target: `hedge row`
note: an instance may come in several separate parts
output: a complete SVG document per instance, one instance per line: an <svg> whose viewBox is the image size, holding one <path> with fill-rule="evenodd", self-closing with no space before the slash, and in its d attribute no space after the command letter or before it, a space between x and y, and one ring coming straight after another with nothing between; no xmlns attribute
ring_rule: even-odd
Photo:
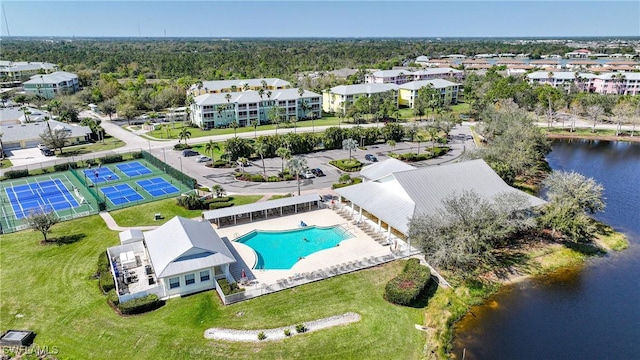
<svg viewBox="0 0 640 360"><path fill-rule="evenodd" d="M99 163L104 164L115 163L124 161L123 160L123 156L120 154L116 154L114 155L108 155L104 157L98 159Z"/></svg>
<svg viewBox="0 0 640 360"><path fill-rule="evenodd" d="M110 270L110 265L108 257L106 251L100 254L98 260L97 268L97 272L99 279L99 285L103 292L107 293L115 288L115 283L112 274Z"/></svg>
<svg viewBox="0 0 640 360"><path fill-rule="evenodd" d="M149 294L149 295L142 297L137 298L118 304L118 308L122 314L129 315L142 313L154 310L162 306L163 304L159 299L157 295L153 294Z"/></svg>
<svg viewBox="0 0 640 360"><path fill-rule="evenodd" d="M416 300L420 293L428 284L431 278L430 270L426 266L420 265L418 259L410 259L406 261L403 273L402 273L388 282L385 288L385 299L393 303L401 305L408 305L415 300Z"/></svg>
<svg viewBox="0 0 640 360"><path fill-rule="evenodd" d="M5 177L9 179L12 179L25 177L29 176L29 174L28 170L11 170L5 172Z"/></svg>
<svg viewBox="0 0 640 360"><path fill-rule="evenodd" d="M357 177L355 178L350 178L352 179L348 182L344 183L336 183L332 184L332 189L336 189L344 187L353 185L358 184L362 182L362 178Z"/></svg>
<svg viewBox="0 0 640 360"><path fill-rule="evenodd" d="M338 168L343 171L350 172L355 172L361 170L361 169L363 165L364 164L357 160L342 159L340 160L334 160L330 161L330 164Z"/></svg>

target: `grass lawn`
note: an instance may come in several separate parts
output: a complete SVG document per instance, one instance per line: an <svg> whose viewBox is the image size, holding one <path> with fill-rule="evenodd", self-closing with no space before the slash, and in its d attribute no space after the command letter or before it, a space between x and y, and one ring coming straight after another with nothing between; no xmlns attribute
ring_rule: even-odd
<svg viewBox="0 0 640 360"><path fill-rule="evenodd" d="M591 128L576 128L576 131L572 132L565 128L553 128L549 129L545 128L544 129L547 133L554 134L574 136L582 136L586 137L595 136L616 136L616 131L608 129L596 129L596 132L594 133ZM630 131L620 131L620 136L629 135Z"/></svg>
<svg viewBox="0 0 640 360"><path fill-rule="evenodd" d="M4 160L0 161L0 169L12 167L13 165L9 159L2 159Z"/></svg>
<svg viewBox="0 0 640 360"><path fill-rule="evenodd" d="M214 290L182 298L169 300L164 307L150 313L128 317L120 317L110 308L92 276L96 269L97 255L107 247L118 244L118 233L108 230L99 216L92 216L54 225L51 237L74 235L81 237L77 242L64 245L40 245L41 234L31 231L3 235L0 241L0 282L7 285L0 287L0 321L3 329L28 329L36 332L35 345L58 347L60 359L109 359L120 358L153 359L225 358L244 359L255 358L270 359L317 358L354 359L421 359L426 334L416 330L413 324L423 324L424 309L391 305L382 296L386 282L401 272L403 264L398 262L321 281L228 306L222 306ZM203 339L204 330L211 327L254 329L284 326L343 313L350 311L357 312L363 318L360 322L273 342L255 343L234 343ZM244 312L243 317L235 316L239 312Z"/></svg>
<svg viewBox="0 0 640 360"><path fill-rule="evenodd" d="M188 210L176 204L176 198L171 198L139 205L110 212L118 225L126 227L133 226L140 226L161 225L176 216L191 218L201 217L203 210ZM235 205L243 205L253 203L264 197L261 195L230 195L231 201ZM161 213L165 219L156 221L152 218L154 213Z"/></svg>
<svg viewBox="0 0 640 360"><path fill-rule="evenodd" d="M110 137L105 137L105 143L100 142L78 145L74 146L64 147L62 154L57 153L57 156L66 157L77 156L100 151L109 150L125 146L126 143L116 138Z"/></svg>

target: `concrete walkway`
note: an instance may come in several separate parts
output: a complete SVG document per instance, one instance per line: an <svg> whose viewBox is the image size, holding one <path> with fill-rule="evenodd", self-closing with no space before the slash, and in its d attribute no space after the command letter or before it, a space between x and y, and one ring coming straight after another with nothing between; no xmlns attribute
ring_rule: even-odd
<svg viewBox="0 0 640 360"><path fill-rule="evenodd" d="M107 211L103 211L99 213L99 214L106 224L110 230L119 231L124 231L130 229L148 230L152 230L157 228L160 226L145 226L125 227L119 226L113 218L110 213L106 212Z"/></svg>

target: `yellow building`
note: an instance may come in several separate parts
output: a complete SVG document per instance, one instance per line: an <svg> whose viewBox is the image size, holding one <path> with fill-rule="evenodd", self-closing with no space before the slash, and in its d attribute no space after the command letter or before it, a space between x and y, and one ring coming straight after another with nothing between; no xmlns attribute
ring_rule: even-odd
<svg viewBox="0 0 640 360"><path fill-rule="evenodd" d="M399 94L398 98L399 105L413 108L418 94L418 90L424 87L428 87L430 85L440 93L441 104L456 104L458 100L458 96L460 87L460 84L440 79L434 79L432 80L423 80L410 82L399 86Z"/></svg>
<svg viewBox="0 0 640 360"><path fill-rule="evenodd" d="M371 96L372 94L383 93L390 91L393 91L397 101L398 84L388 84L372 83L370 84L342 85L334 87L328 90L323 92L323 111L333 113L342 112L346 112L349 106L355 102L359 98L363 96Z"/></svg>

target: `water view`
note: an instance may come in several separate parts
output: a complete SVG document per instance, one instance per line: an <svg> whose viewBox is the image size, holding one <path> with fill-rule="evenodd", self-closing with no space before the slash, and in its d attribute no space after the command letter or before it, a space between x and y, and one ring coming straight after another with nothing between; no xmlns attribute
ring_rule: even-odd
<svg viewBox="0 0 640 360"><path fill-rule="evenodd" d="M457 326L454 341L454 350L457 358L474 359L626 359L637 358L640 351L640 285L638 278L640 271L640 145L621 142L575 140L571 141L555 141L548 160L553 169L579 172L604 184L607 207L604 213L597 214L597 218L624 232L630 240L630 247L625 251L590 260L582 266L557 272L551 276L527 281L503 289L483 306L474 308Z"/></svg>

